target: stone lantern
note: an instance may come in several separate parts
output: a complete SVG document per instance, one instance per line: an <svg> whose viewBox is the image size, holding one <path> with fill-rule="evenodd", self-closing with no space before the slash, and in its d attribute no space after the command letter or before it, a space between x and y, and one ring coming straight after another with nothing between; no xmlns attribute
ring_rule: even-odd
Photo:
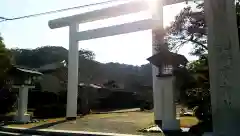
<svg viewBox="0 0 240 136"><path fill-rule="evenodd" d="M39 79L42 74L42 73L35 71L30 70L21 68L14 66L9 70L9 73L13 87L14 88L18 89L19 93L18 100L18 110L17 114L14 119L18 122L23 123L25 123L29 121L30 120L30 116L27 113L28 96L28 92L30 88L31 89L35 87L34 85L34 81Z"/></svg>
<svg viewBox="0 0 240 136"><path fill-rule="evenodd" d="M176 83L175 72L182 67L185 67L188 61L184 56L179 54L170 52L167 48L162 48L159 53L156 54L147 59L150 63L158 68L157 81L156 83L157 85L156 91L160 91L161 95L160 98L155 99L158 100L160 104L161 103L160 107L157 107L156 110L162 110L160 111L155 111L156 113L160 113L161 115L162 120L158 121L156 124L162 128L162 130L166 131L171 130L169 131L176 130L180 130L180 124L179 120L176 119L176 109L175 102L174 98L175 98L176 87Z"/></svg>

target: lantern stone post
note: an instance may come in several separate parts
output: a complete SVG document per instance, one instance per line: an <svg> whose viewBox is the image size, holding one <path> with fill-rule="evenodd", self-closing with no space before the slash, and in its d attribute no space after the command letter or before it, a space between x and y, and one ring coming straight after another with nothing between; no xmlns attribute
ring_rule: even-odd
<svg viewBox="0 0 240 136"><path fill-rule="evenodd" d="M35 80L43 74L41 72L26 69L20 68L16 66L12 66L10 70L9 69L10 80L13 81L13 85L12 87L17 89L18 91L18 107L17 114L14 118L17 122L22 123L27 123L29 120L30 122L30 115L27 114L28 96L29 89L35 88L34 83L33 81Z"/></svg>
<svg viewBox="0 0 240 136"><path fill-rule="evenodd" d="M157 47L158 48L160 47L158 46L164 45L164 38L163 15L163 7L165 6L183 2L187 2L190 0L153 0L150 2L155 2L151 8L152 12L152 19L157 22L158 22L156 26L152 28L152 54L154 55L158 53ZM165 102L164 101L164 92L162 92L161 86L163 85L162 80L159 80L156 76L158 73L158 67L157 67L154 65L152 65L153 91L154 109L155 124L156 124L161 127L162 125L162 123L164 111L165 110L163 106Z"/></svg>
<svg viewBox="0 0 240 136"><path fill-rule="evenodd" d="M19 95L18 94L17 104L18 108L17 106L17 113L14 119L18 122L21 123L28 123L26 122L30 121L30 117L27 113L28 101L28 95L29 89L35 88L35 86L25 85L18 85L20 86L15 85L15 86L12 87L18 89Z"/></svg>
<svg viewBox="0 0 240 136"><path fill-rule="evenodd" d="M147 59L152 64L157 67L155 76L157 79L159 87L157 91L161 92L160 98L161 96L161 105L162 111L160 111L161 115L161 120L162 118L161 124L156 124L160 127L161 127L163 131L180 131L180 124L179 120L176 119L176 110L175 99L176 85L176 79L174 74L174 70L176 70L181 65L185 66L188 61L187 60L184 56L168 51L167 46L166 48L167 45L162 44L160 47L160 52Z"/></svg>

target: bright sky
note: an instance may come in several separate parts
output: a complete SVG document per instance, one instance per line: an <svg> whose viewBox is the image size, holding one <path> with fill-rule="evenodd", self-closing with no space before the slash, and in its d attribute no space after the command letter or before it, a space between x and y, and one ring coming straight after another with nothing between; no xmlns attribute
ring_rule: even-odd
<svg viewBox="0 0 240 136"><path fill-rule="evenodd" d="M68 16L85 12L99 8L102 6L93 6L91 7L60 13L26 19L11 21L0 23L0 32L3 38L7 48L29 48L31 49L47 45L58 46L62 46L68 49L68 27L53 30L48 27L48 21L54 19L66 16ZM139 65L147 63L146 58L150 57L152 53L151 42L151 30L144 31L128 34L109 37L79 42L79 48L91 50L96 54L96 60L103 63L110 62L116 62L128 64ZM0 16L11 18L20 16L48 11L58 9L71 7L104 1L105 0L35 0L1 0L0 9ZM94 28L98 28L104 26L122 23L150 17L150 14L147 12L140 12L140 13L99 21L94 22L80 25L80 30L85 30ZM181 3L176 5L166 6L164 9L164 26L168 25L186 4ZM196 58L187 54L190 50L190 48L186 46L178 53L185 55L190 61Z"/></svg>

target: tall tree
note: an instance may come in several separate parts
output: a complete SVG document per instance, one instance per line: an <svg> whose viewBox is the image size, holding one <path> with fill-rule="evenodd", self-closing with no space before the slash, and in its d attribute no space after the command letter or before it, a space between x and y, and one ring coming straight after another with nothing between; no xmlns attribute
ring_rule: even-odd
<svg viewBox="0 0 240 136"><path fill-rule="evenodd" d="M5 78L6 79L8 69L11 67L11 56L10 51L5 48L5 43L4 45L3 39L4 38L0 37L0 86L1 88L4 83Z"/></svg>
<svg viewBox="0 0 240 136"><path fill-rule="evenodd" d="M169 45L170 49L176 51L180 49L183 45L191 46L189 47L193 49L192 50L189 54L198 56L207 53L208 49L207 44L207 37L206 30L207 28L205 20L204 11L204 5L201 1L201 3L196 3L196 7L190 7L190 6L183 9L175 18L175 20L167 30L165 38ZM236 11L237 23L239 27L240 25L240 2L237 0L236 5ZM240 27L236 28L240 33Z"/></svg>
<svg viewBox="0 0 240 136"><path fill-rule="evenodd" d="M175 20L167 30L166 39L167 40L171 50L177 50L181 48L182 46L187 45L191 45L193 49L191 53L193 55L198 55L202 54L207 51L207 46L206 27L206 23L204 17L204 10L203 3L197 4L195 11L191 6L190 8L190 6L183 9L175 18Z"/></svg>
<svg viewBox="0 0 240 136"><path fill-rule="evenodd" d="M13 49L11 50L15 59L15 63L18 65L19 65L31 68L37 68L43 65L49 64L57 62L64 60L68 61L68 50L62 47L58 46L44 46L39 48L33 49ZM79 50L79 58L85 58L83 59L93 60L95 56L95 55L92 51L84 50Z"/></svg>
<svg viewBox="0 0 240 136"><path fill-rule="evenodd" d="M79 52L79 82L90 83L103 83L108 80L113 80L121 85L125 83L128 79L130 80L137 79L137 81L141 81L142 84L147 85L151 85L152 78L151 73L151 64L142 65L141 67L123 64L115 63L108 63L104 64L94 60L95 54L91 51L80 49ZM44 65L63 61L64 60L68 61L68 50L62 47L56 46L44 46L39 48L33 49L11 49L12 53L15 60L15 64L21 66L29 68L38 68ZM129 75L134 75L132 79Z"/></svg>

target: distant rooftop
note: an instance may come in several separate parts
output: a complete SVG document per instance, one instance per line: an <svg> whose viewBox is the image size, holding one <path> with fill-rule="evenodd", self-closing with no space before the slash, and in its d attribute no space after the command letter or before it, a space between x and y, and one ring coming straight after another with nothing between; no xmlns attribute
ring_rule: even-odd
<svg viewBox="0 0 240 136"><path fill-rule="evenodd" d="M55 70L62 67L66 67L67 65L66 61L64 60L60 62L57 62L49 64L44 65L36 69L39 71L43 72Z"/></svg>
<svg viewBox="0 0 240 136"><path fill-rule="evenodd" d="M93 84L86 85L88 84L83 83L79 83L79 86L87 86L97 89L103 88L99 85Z"/></svg>

